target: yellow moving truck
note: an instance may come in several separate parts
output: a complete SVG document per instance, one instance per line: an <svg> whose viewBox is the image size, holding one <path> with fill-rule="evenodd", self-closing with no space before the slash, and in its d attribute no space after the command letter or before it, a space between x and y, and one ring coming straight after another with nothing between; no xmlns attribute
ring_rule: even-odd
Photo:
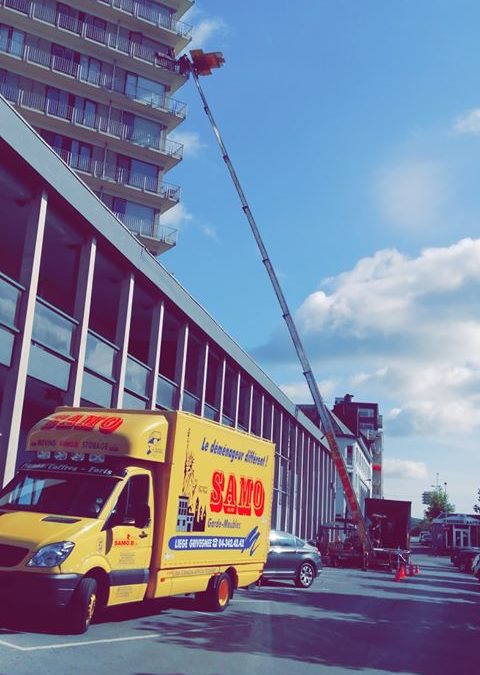
<svg viewBox="0 0 480 675"><path fill-rule="evenodd" d="M71 632L86 632L96 608L180 594L194 593L202 606L216 612L224 610L236 588L250 585L260 578L268 552L274 465L274 444L187 413L61 407L33 427L28 436L27 449L33 456L0 493L0 599L33 604L46 610L65 609Z"/></svg>

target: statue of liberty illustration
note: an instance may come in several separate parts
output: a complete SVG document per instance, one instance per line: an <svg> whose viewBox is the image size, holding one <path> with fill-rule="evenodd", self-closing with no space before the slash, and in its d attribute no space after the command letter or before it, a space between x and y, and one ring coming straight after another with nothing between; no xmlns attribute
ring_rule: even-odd
<svg viewBox="0 0 480 675"><path fill-rule="evenodd" d="M194 464L194 457L190 449L187 449L184 467L184 473L182 494L188 498L188 502L191 507L194 503L195 494L197 489L198 483L195 477Z"/></svg>

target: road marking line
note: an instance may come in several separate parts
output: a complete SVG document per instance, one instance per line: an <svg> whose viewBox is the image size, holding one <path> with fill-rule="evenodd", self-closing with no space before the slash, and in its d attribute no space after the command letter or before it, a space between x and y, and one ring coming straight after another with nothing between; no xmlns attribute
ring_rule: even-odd
<svg viewBox="0 0 480 675"><path fill-rule="evenodd" d="M0 640L0 644L10 648L25 652L30 651L53 649L60 649L70 647L77 647L88 646L98 644L110 643L148 639L158 638L163 636L170 637L177 635L184 635L188 633L202 632L203 633L207 630L204 626L200 628L193 628L189 630L175 631L169 633L161 632L138 636L129 636L117 638L109 638L79 642L60 643L56 644L25 647L10 643L4 640ZM212 630L216 627L215 626L211 626Z"/></svg>
<svg viewBox="0 0 480 675"><path fill-rule="evenodd" d="M156 635L131 636L120 638L103 639L81 642L61 643L59 644L24 647L0 640L0 645L4 645L13 649L16 649L20 651L29 651L49 649L57 649L69 647L74 647L98 644L147 639L151 639L159 636L155 634Z"/></svg>

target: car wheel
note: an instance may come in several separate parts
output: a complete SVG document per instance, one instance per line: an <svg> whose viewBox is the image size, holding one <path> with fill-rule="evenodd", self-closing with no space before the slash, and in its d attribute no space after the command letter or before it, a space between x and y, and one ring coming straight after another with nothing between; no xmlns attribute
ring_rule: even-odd
<svg viewBox="0 0 480 675"><path fill-rule="evenodd" d="M313 583L315 576L315 569L312 564L308 562L303 562L300 566L297 571L295 581L295 585L300 588L309 588Z"/></svg>
<svg viewBox="0 0 480 675"><path fill-rule="evenodd" d="M96 580L90 577L83 577L80 581L74 593L68 606L68 616L69 626L72 632L76 634L82 634L87 631L92 619L95 610L97 595L97 584Z"/></svg>

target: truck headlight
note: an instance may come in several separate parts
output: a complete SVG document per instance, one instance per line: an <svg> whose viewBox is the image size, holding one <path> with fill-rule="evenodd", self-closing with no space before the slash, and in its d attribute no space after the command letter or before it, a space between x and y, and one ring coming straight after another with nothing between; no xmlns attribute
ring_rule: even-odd
<svg viewBox="0 0 480 675"><path fill-rule="evenodd" d="M64 562L75 546L73 542L65 541L47 545L39 549L27 564L27 566L34 567L55 567Z"/></svg>

